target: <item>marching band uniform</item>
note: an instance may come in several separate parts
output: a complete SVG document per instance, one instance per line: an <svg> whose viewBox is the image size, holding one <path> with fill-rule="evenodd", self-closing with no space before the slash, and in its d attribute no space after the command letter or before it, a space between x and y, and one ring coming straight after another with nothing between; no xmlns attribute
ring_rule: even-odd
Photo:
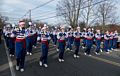
<svg viewBox="0 0 120 76"><path fill-rule="evenodd" d="M16 32L16 37L15 44L16 58L17 63L16 68L16 70L19 70L19 68L22 73L24 70L24 66L26 51L26 40L25 29L24 28L25 22L21 21L19 23L19 28Z"/></svg>
<svg viewBox="0 0 120 76"><path fill-rule="evenodd" d="M109 32L107 30L106 33L104 35L104 51L108 53L110 52L108 52L109 46Z"/></svg>
<svg viewBox="0 0 120 76"><path fill-rule="evenodd" d="M39 61L40 66L44 65L44 67L48 67L47 63L47 59L48 53L49 44L48 39L49 41L49 35L47 34L46 27L41 28L44 30L41 32L41 42L42 54L40 58L40 63Z"/></svg>
<svg viewBox="0 0 120 76"><path fill-rule="evenodd" d="M16 36L15 38L16 32L14 29L11 29L11 33L8 35L10 35L9 40L9 46L10 56L14 56L15 50L15 42Z"/></svg>
<svg viewBox="0 0 120 76"><path fill-rule="evenodd" d="M33 47L36 48L37 44L37 42L38 30L36 27L36 25L34 25L33 28L32 32L33 30Z"/></svg>
<svg viewBox="0 0 120 76"><path fill-rule="evenodd" d="M41 28L38 28L40 29L36 32L38 33L37 40L39 42L41 42Z"/></svg>
<svg viewBox="0 0 120 76"><path fill-rule="evenodd" d="M116 49L117 47L118 34L118 32L116 30L113 35L113 49Z"/></svg>
<svg viewBox="0 0 120 76"><path fill-rule="evenodd" d="M91 56L90 53L93 42L93 38L94 36L93 31L92 33L90 28L89 28L87 33L85 37L86 39L86 47L87 47L84 54L86 55L87 53L90 57Z"/></svg>
<svg viewBox="0 0 120 76"><path fill-rule="evenodd" d="M31 25L27 30L26 28L26 37L27 35L26 40L27 48L26 46L27 54L28 55L32 55L32 51L33 41L33 33Z"/></svg>
<svg viewBox="0 0 120 76"><path fill-rule="evenodd" d="M57 42L57 31L55 31L57 30L53 31L53 38L54 46L56 46Z"/></svg>
<svg viewBox="0 0 120 76"><path fill-rule="evenodd" d="M85 38L87 31L86 33L86 29L85 27L83 33L82 31L83 43L82 48L84 49L86 46L86 38Z"/></svg>
<svg viewBox="0 0 120 76"><path fill-rule="evenodd" d="M6 31L6 26L4 26L2 32L3 30L3 35L4 39L6 39L5 33ZM7 40L5 40L5 41L6 41Z"/></svg>
<svg viewBox="0 0 120 76"><path fill-rule="evenodd" d="M109 51L112 51L113 49L113 32L110 32L109 43Z"/></svg>
<svg viewBox="0 0 120 76"><path fill-rule="evenodd" d="M64 62L64 57L63 59L65 49L66 41L65 42L66 34L64 31L64 27L61 27L61 31L62 30L60 33L59 31L57 36L59 45L58 44L59 50L59 60L58 58L59 62Z"/></svg>
<svg viewBox="0 0 120 76"><path fill-rule="evenodd" d="M109 53L109 50L116 49L117 47L118 34L116 30L113 34L111 31L110 35L108 31L104 34L104 36L100 33L100 30L97 30L95 35L94 37L94 34L89 27L88 31L87 33L85 28L83 33L80 32L80 27L77 27L77 29L74 33L70 27L70 29L67 33L64 31L64 27L61 27L61 31L57 32L56 30L51 33L48 31L47 30L47 26L44 25L43 29L42 27L42 32L41 30L37 30L36 27L33 30L31 25L26 31L24 28L25 22L21 21L19 23L20 28L16 30L14 29L10 29L10 26L6 26L3 31L3 32L5 38L6 44L10 52L10 55L14 55L15 52L16 54L16 70L20 70L22 73L24 70L24 64L25 60L26 50L27 48L28 53L26 53L32 55L32 47L33 45L36 46L37 40L40 41L41 41L41 51L42 51L39 63L41 67L43 65L45 66L43 67L48 67L47 63L48 65L47 59L48 55L49 43L52 36L53 38L54 45L56 45L58 39L59 46L58 44L59 50L59 62L64 62L64 54L66 43L66 36L68 40L67 47L68 48L71 50L72 50L72 44L74 40L75 49L74 56L75 58L79 58L78 54L80 46L80 41L82 36L84 38L83 41L83 47L85 47L86 45L85 56L87 53L91 57L90 52L93 42L93 38L95 37L96 49L96 53L98 56L101 48L100 46L101 44L102 37L104 37L104 47L103 49L108 53ZM26 45L27 43L27 47Z"/></svg>
<svg viewBox="0 0 120 76"><path fill-rule="evenodd" d="M77 31L75 32L74 33L74 42L75 46L76 50L75 48L74 58L79 58L78 54L80 46L80 39L82 35L82 33L80 31L80 27L77 27Z"/></svg>
<svg viewBox="0 0 120 76"><path fill-rule="evenodd" d="M95 51L96 55L100 55L99 54L101 48L100 45L101 45L102 33L101 35L100 30L95 31L98 33L95 34L95 38L96 48L96 53Z"/></svg>
<svg viewBox="0 0 120 76"><path fill-rule="evenodd" d="M57 52L59 52L59 47L58 36L59 38L58 34L60 31L60 29L57 29L57 40L58 44L57 48Z"/></svg>
<svg viewBox="0 0 120 76"><path fill-rule="evenodd" d="M9 51L9 40L11 29L10 30L10 25L6 25L5 29L3 31L4 36L6 44L6 45Z"/></svg>
<svg viewBox="0 0 120 76"><path fill-rule="evenodd" d="M47 30L46 35L48 38L48 44L49 44L51 39L50 34L49 30L48 32Z"/></svg>
<svg viewBox="0 0 120 76"><path fill-rule="evenodd" d="M53 28L51 32L50 30L50 36L53 43L54 43L53 34L54 30L53 32Z"/></svg>
<svg viewBox="0 0 120 76"><path fill-rule="evenodd" d="M73 38L73 34L72 29L70 26L68 33L67 31L67 41L68 39L67 44L67 50L71 50L72 51Z"/></svg>

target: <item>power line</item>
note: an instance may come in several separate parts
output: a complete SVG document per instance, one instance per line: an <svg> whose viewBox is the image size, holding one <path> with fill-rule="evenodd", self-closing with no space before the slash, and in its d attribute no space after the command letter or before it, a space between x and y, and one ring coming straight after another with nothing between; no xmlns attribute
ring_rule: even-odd
<svg viewBox="0 0 120 76"><path fill-rule="evenodd" d="M91 6L96 5L103 2L108 1L106 0L102 0L104 1L97 2L88 6L83 7L80 9L83 9ZM42 20L54 18L60 16L64 15L62 14L63 15L59 15L48 17L40 19L38 20ZM75 12L73 10L70 12ZM66 14L65 12L64 14Z"/></svg>
<svg viewBox="0 0 120 76"><path fill-rule="evenodd" d="M83 7L80 9L83 9L91 6L96 5L103 2L108 1L106 0L102 0L104 1L97 2L88 6ZM38 20L43 20L53 18L60 16L64 15L63 14L61 15L54 16L43 18L42 18ZM46 3L50 2L49 3L52 1L53 1L55 0L51 0ZM70 11L73 12L75 11ZM66 14L65 12L64 14ZM38 8L38 7L37 6L37 8ZM27 11L27 13L28 13L28 12ZM53 14L53 13L52 12L52 14ZM26 15L26 14L25 13L25 15Z"/></svg>
<svg viewBox="0 0 120 76"><path fill-rule="evenodd" d="M9 11L0 11L1 14L14 14L12 15L16 14L14 15L20 15L20 12L15 11L14 13L10 13Z"/></svg>
<svg viewBox="0 0 120 76"><path fill-rule="evenodd" d="M51 12L49 12L45 14L38 16L31 17L34 18L43 17L47 15L50 15L57 12L55 11Z"/></svg>
<svg viewBox="0 0 120 76"><path fill-rule="evenodd" d="M46 20L46 19L54 18L59 16L51 16L51 17L46 17L46 18L43 18L38 20ZM59 15L60 16L60 15Z"/></svg>
<svg viewBox="0 0 120 76"><path fill-rule="evenodd" d="M34 10L41 7L46 5L56 0L51 0L47 2L37 6L34 8L30 10Z"/></svg>
<svg viewBox="0 0 120 76"><path fill-rule="evenodd" d="M56 9L53 10L43 11L44 10L38 10L41 12L36 12L34 13L32 11L32 14L44 14L47 12L56 11ZM42 12L40 11L42 11L44 12Z"/></svg>
<svg viewBox="0 0 120 76"><path fill-rule="evenodd" d="M24 18L28 13L29 15L30 21L31 19L31 12L36 9L46 5L56 0L51 0L47 2L37 6L35 8L31 9L30 9L19 19Z"/></svg>
<svg viewBox="0 0 120 76"><path fill-rule="evenodd" d="M28 10L20 19L24 18L29 12Z"/></svg>

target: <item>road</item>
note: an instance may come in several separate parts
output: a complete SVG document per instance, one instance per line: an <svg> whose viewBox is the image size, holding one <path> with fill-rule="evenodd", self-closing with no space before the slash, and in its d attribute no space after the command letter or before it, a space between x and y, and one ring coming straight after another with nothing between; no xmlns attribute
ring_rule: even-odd
<svg viewBox="0 0 120 76"><path fill-rule="evenodd" d="M64 56L65 60L65 62L61 63L58 62L58 52L56 52L55 47L51 45L50 44L50 48L48 56L48 68L40 67L39 64L39 58L41 53L40 51L40 47L39 45L37 49L33 49L33 55L31 56L26 56L25 66L25 70L22 74L20 71L16 71L15 68L15 57L10 58L10 61L12 61L12 65L13 71L11 74L11 70L9 66L10 65L8 60L9 56L7 58L6 50L3 42L3 40L1 45L0 43L0 76L14 76L12 75L19 76L120 76L120 54L118 54L120 51L114 52L113 52L110 54L100 53L102 54L98 56L96 55L92 52L92 56L85 56L83 53L83 49L80 50L79 55L80 53L80 58L76 59L73 58L73 52L69 51L66 51ZM117 52L117 56L116 54Z"/></svg>

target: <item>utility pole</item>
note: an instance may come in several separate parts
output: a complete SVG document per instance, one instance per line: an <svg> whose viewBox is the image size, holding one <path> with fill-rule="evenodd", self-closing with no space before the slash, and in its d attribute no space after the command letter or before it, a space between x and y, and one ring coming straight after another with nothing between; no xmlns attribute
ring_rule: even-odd
<svg viewBox="0 0 120 76"><path fill-rule="evenodd" d="M31 8L29 11L29 18L31 22Z"/></svg>

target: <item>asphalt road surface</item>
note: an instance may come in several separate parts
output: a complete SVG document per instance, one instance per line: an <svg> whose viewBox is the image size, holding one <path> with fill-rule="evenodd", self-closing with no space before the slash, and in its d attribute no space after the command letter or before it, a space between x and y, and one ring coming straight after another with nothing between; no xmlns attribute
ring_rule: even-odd
<svg viewBox="0 0 120 76"><path fill-rule="evenodd" d="M48 68L40 67L39 64L39 58L41 54L40 49L40 44L37 49L33 49L33 55L31 56L26 56L25 67L25 71L21 73L20 71L16 71L15 68L15 63L16 65L15 58L15 57L10 58L7 54L8 53L3 42L3 40L1 45L0 43L0 76L120 76L120 54L117 53L118 52L120 52L120 51L115 52L113 56L113 52L110 54L100 53L102 54L98 56L96 55L92 52L92 56L87 56L83 54L83 49L80 50L79 55L80 53L80 58L77 59L73 58L73 52L69 51L66 51L64 56L65 60L65 62L61 63L58 62L58 52L56 52L56 48L54 46L50 45L50 48L48 56ZM115 53L119 54L117 55Z"/></svg>

